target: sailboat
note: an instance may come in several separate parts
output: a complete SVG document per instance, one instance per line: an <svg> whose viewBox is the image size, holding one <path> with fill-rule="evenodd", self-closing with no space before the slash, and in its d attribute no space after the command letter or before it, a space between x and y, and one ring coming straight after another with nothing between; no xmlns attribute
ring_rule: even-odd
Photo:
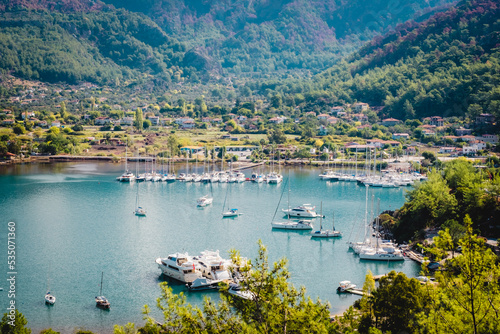
<svg viewBox="0 0 500 334"><path fill-rule="evenodd" d="M324 238L337 237L341 237L342 235L339 231L335 231L334 222L333 218L332 219L332 230L323 230L322 227L322 214L321 215L320 218L320 229L316 231L311 232L311 237L316 238ZM320 212L322 213L322 207ZM332 217L334 216L332 212Z"/></svg>
<svg viewBox="0 0 500 334"><path fill-rule="evenodd" d="M137 187L136 201L136 205L135 214L137 216L146 216L146 210L138 205L139 201L139 184Z"/></svg>
<svg viewBox="0 0 500 334"><path fill-rule="evenodd" d="M127 153L127 147L126 145L125 164L125 170L123 174L119 177L117 179L118 181L123 182L131 182L135 180L135 176L132 172L128 170L127 161L128 160Z"/></svg>
<svg viewBox="0 0 500 334"><path fill-rule="evenodd" d="M273 229L283 229L304 230L312 230L313 228L312 221L308 220L291 221L289 214L288 216L288 220L283 222L274 222L274 218L276 215L277 209L271 223ZM289 185L288 190L288 208L289 206L290 183L290 181L289 176L287 181ZM279 201L278 206L281 205ZM280 202L282 200L281 199L282 195L280 198Z"/></svg>
<svg viewBox="0 0 500 334"><path fill-rule="evenodd" d="M48 278L47 287L47 292L44 298L45 298L45 303L48 305L53 305L55 303L56 299L56 297L50 293L50 278Z"/></svg>
<svg viewBox="0 0 500 334"><path fill-rule="evenodd" d="M103 278L103 271L101 275L101 280L99 296L96 296L95 299L96 303L96 307L102 308L104 309L108 309L110 308L110 304L106 297L105 298L102 294Z"/></svg>
<svg viewBox="0 0 500 334"><path fill-rule="evenodd" d="M226 192L226 196L224 202L223 210L222 214L223 218L236 217L240 215L241 215L236 208L230 208L229 203L228 195L230 187L229 184ZM226 207L226 202L227 204L227 209L225 209Z"/></svg>

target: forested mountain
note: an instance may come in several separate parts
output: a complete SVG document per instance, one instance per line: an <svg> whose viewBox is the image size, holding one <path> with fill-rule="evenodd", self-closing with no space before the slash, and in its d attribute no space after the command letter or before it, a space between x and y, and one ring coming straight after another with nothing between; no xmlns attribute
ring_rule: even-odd
<svg viewBox="0 0 500 334"><path fill-rule="evenodd" d="M134 78L142 74L151 74L169 81L172 77L181 75L182 63L185 47L162 31L155 23L145 16L124 10L117 10L100 3L67 1L71 5L65 6L62 2L57 5L49 1L45 7L42 2L32 2L28 9L21 0L19 5L4 6L0 16L0 69L11 71L13 75L28 79L35 79L50 82L62 82L75 83L81 81L89 81L101 84L114 85L120 81Z"/></svg>
<svg viewBox="0 0 500 334"><path fill-rule="evenodd" d="M305 71L316 73L331 66L339 59L354 50L374 35L389 30L404 21L441 9L453 0L417 0L410 4L403 1L396 2L357 0L272 1L262 0L220 0L214 1L166 0L126 1L120 0L65 0L61 1L35 0L5 0L0 5L0 68L23 78L54 82L68 82L89 81L107 85L122 82L147 74L165 85L172 80L179 81L183 76L194 82L221 74L258 78L275 77L297 72L302 76Z"/></svg>
<svg viewBox="0 0 500 334"><path fill-rule="evenodd" d="M202 49L220 63L227 71L238 75L247 74L257 78L266 73L276 75L276 71L283 72L290 70L310 70L314 72L331 67L342 56L357 49L363 41L367 41L377 34L385 32L402 22L420 17L423 13L441 9L445 5L450 4L453 0L416 0L410 3L404 1L366 0L222 0L215 1L205 0L194 1L186 0L148 0L139 2L132 0L102 0L107 3L134 11L140 11L152 18L167 33L186 43L192 48Z"/></svg>
<svg viewBox="0 0 500 334"><path fill-rule="evenodd" d="M344 61L316 77L314 83L290 82L285 85L269 84L261 86L261 91L271 88L286 95L301 94L305 93L330 99L331 103L339 103L361 101L377 106L384 106L383 114L400 119L422 117L434 115L449 116L474 116L485 111L500 116L500 6L498 1L482 0L462 1L461 3L445 12L436 14L422 23L407 23L399 26L396 31L374 40Z"/></svg>

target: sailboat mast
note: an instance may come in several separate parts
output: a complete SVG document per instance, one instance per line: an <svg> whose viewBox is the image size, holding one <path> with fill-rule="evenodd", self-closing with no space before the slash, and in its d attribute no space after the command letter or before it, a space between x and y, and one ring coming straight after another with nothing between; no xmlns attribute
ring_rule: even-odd
<svg viewBox="0 0 500 334"><path fill-rule="evenodd" d="M103 271L101 274L101 278L100 291L99 296L102 296L102 292L103 278Z"/></svg>

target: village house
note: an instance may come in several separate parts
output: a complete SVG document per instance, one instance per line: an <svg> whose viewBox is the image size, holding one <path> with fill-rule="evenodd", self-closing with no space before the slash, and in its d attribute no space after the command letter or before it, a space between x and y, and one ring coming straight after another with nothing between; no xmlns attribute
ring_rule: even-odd
<svg viewBox="0 0 500 334"><path fill-rule="evenodd" d="M239 123L243 123L247 121L247 117L243 115L239 115L237 118L237 120Z"/></svg>
<svg viewBox="0 0 500 334"><path fill-rule="evenodd" d="M436 126L436 127L440 127L444 125L444 121L442 117L438 116L434 116L430 117L430 124Z"/></svg>
<svg viewBox="0 0 500 334"><path fill-rule="evenodd" d="M339 119L335 117L330 117L327 119L327 123L332 125L338 123L339 121Z"/></svg>
<svg viewBox="0 0 500 334"><path fill-rule="evenodd" d="M202 117L202 122L207 123L211 122L211 118L209 117Z"/></svg>
<svg viewBox="0 0 500 334"><path fill-rule="evenodd" d="M426 129L423 129L422 131L422 135L425 137L432 137L436 136L436 133L434 131Z"/></svg>
<svg viewBox="0 0 500 334"><path fill-rule="evenodd" d="M306 117L311 116L316 116L316 113L313 111L309 111L311 112L307 112L303 115Z"/></svg>
<svg viewBox="0 0 500 334"><path fill-rule="evenodd" d="M362 124L364 125L357 126L356 129L359 130L370 129L371 127L371 125L369 124Z"/></svg>
<svg viewBox="0 0 500 334"><path fill-rule="evenodd" d="M398 147L402 144L398 141L397 141L387 140L389 141L385 141L384 144L387 144L391 146L392 147Z"/></svg>
<svg viewBox="0 0 500 334"><path fill-rule="evenodd" d="M94 125L106 125L111 123L111 120L107 117L99 117L94 120Z"/></svg>
<svg viewBox="0 0 500 334"><path fill-rule="evenodd" d="M124 126L133 126L134 122L134 117L132 117L126 116L128 117L124 117L120 120L120 124Z"/></svg>
<svg viewBox="0 0 500 334"><path fill-rule="evenodd" d="M393 139L409 139L409 137L410 137L408 133L394 133L392 136Z"/></svg>
<svg viewBox="0 0 500 334"><path fill-rule="evenodd" d="M352 109L354 112L359 113L363 112L368 110L369 106L367 103L362 103L361 102L353 104Z"/></svg>
<svg viewBox="0 0 500 334"><path fill-rule="evenodd" d="M193 125L194 128L194 120L192 118L188 117L180 117L175 119L175 123L179 125L184 128L184 124L187 122L190 122L187 124L191 124L192 121Z"/></svg>
<svg viewBox="0 0 500 334"><path fill-rule="evenodd" d="M187 120L182 123L182 128L185 129L193 129L195 126L195 121L192 119L188 120Z"/></svg>
<svg viewBox="0 0 500 334"><path fill-rule="evenodd" d="M477 140L479 140L483 141L487 143L493 144L497 144L499 141L498 136L496 135L488 134L484 134L481 136L476 137Z"/></svg>
<svg viewBox="0 0 500 334"><path fill-rule="evenodd" d="M446 154L450 154L454 152L455 152L456 147L455 149L455 147L440 147L439 152L437 153Z"/></svg>
<svg viewBox="0 0 500 334"><path fill-rule="evenodd" d="M330 116L327 114L321 114L317 116L317 119L321 121L321 120L325 120L329 118Z"/></svg>
<svg viewBox="0 0 500 334"><path fill-rule="evenodd" d="M42 120L38 122L37 125L43 128L46 128L48 125L47 121L43 120Z"/></svg>
<svg viewBox="0 0 500 334"><path fill-rule="evenodd" d="M479 149L477 150L482 150L486 149L486 143L482 141L477 140L473 140L468 142L468 144L471 146L475 146Z"/></svg>
<svg viewBox="0 0 500 334"><path fill-rule="evenodd" d="M148 118L153 126L157 126L160 125L160 117L156 116L149 116Z"/></svg>
<svg viewBox="0 0 500 334"><path fill-rule="evenodd" d="M381 124L384 126L388 127L397 125L398 124L402 121L399 120L394 118L389 118L382 120Z"/></svg>
<svg viewBox="0 0 500 334"><path fill-rule="evenodd" d="M480 115L476 117L476 124L482 125L485 124L491 124L495 122L495 116L491 114L483 113L485 114L480 114Z"/></svg>
<svg viewBox="0 0 500 334"><path fill-rule="evenodd" d="M15 124L15 120L13 119L7 119L3 120L2 124L5 125L11 125Z"/></svg>
<svg viewBox="0 0 500 334"><path fill-rule="evenodd" d="M405 151L408 155L415 155L417 152L417 150L415 146L408 146Z"/></svg>
<svg viewBox="0 0 500 334"><path fill-rule="evenodd" d="M336 115L339 113L337 112L342 112L344 111L344 107L338 106L334 106L336 107L331 107L330 111L332 114Z"/></svg>
<svg viewBox="0 0 500 334"><path fill-rule="evenodd" d="M274 117L270 119L269 118L269 123L274 124L279 124L283 123L286 118L284 117Z"/></svg>
<svg viewBox="0 0 500 334"><path fill-rule="evenodd" d="M374 138L376 139L371 139L367 140L367 145L372 147L381 148L384 146L385 142L385 141L378 139ZM399 142L398 143L399 145Z"/></svg>
<svg viewBox="0 0 500 334"><path fill-rule="evenodd" d="M23 115L21 115L23 120L25 119L29 119L30 117L34 117L35 115L35 113L33 112L26 111L21 114Z"/></svg>
<svg viewBox="0 0 500 334"><path fill-rule="evenodd" d="M472 134L472 129L468 129L461 127L456 129L455 128L455 133L457 136L470 135Z"/></svg>
<svg viewBox="0 0 500 334"><path fill-rule="evenodd" d="M54 121L51 123L51 127L58 127L58 129L61 125L60 121L56 121L58 120Z"/></svg>
<svg viewBox="0 0 500 334"><path fill-rule="evenodd" d="M453 141L454 142L455 142L460 138L456 136L443 136L443 139L449 139Z"/></svg>
<svg viewBox="0 0 500 334"><path fill-rule="evenodd" d="M368 121L368 117L365 114L361 113L355 113L357 114L352 114L351 117L353 120L362 122L366 122Z"/></svg>
<svg viewBox="0 0 500 334"><path fill-rule="evenodd" d="M160 123L161 121L162 126L164 126L168 125L172 122L172 118L161 118Z"/></svg>
<svg viewBox="0 0 500 334"><path fill-rule="evenodd" d="M469 142L477 139L475 138L477 137L470 135L464 135L466 136L461 136L458 138L465 142Z"/></svg>

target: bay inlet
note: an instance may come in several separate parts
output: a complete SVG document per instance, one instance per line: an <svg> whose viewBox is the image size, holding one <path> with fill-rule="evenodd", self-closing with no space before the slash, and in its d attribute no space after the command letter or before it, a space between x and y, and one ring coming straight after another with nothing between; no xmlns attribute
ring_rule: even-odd
<svg viewBox="0 0 500 334"><path fill-rule="evenodd" d="M218 250L226 258L230 249L238 249L243 257L256 258L259 238L267 248L271 262L283 257L288 258L292 284L306 286L308 296L330 302L332 313L340 313L360 297L346 294L339 295L336 291L339 281L349 280L361 287L368 269L376 276L394 270L416 277L420 269L417 264L409 260L391 263L362 261L348 248L347 241L362 241L365 210L365 188L353 182L332 182L319 180L320 169L307 166L294 167L282 173L290 176L290 206L310 203L318 208L322 205L324 228L331 228L333 211L335 218L335 228L343 233L343 238L315 239L310 237L310 231L278 231L270 228L276 210L276 219L286 219L280 210L287 207L288 185L244 182L219 184L148 182L139 184L140 203L147 211L147 217L134 216L137 194L137 183L120 183L114 179L123 172L123 165L95 162L4 166L0 168L0 194L1 220L0 247L7 253L7 223L13 221L16 225L17 261L16 306L28 318L28 325L35 333L45 328L68 332L81 327L101 333L112 332L113 325L134 322L142 325L142 307L149 304L154 316L161 318L155 306L160 293L159 283L165 280L154 260L176 252L187 252L193 255L205 250ZM406 188L369 188L369 198L380 199L380 211L397 209L403 205ZM205 296L218 300L218 292L189 292L182 283L168 280L175 292L185 292L189 303L200 304ZM103 293L111 303L111 310L96 309L94 298L99 292L102 271L104 275ZM223 219L221 215L226 193L230 193L230 204L243 214L235 218ZM50 307L45 305L44 298L49 280L51 292L57 297L57 303ZM211 205L202 208L196 207L196 199L210 193L214 199ZM9 301L5 291L0 291L0 305L5 311ZM0 265L0 271L5 277L8 271L6 258ZM314 226L319 229L319 220L315 219ZM246 169L245 173L248 178L252 171Z"/></svg>

